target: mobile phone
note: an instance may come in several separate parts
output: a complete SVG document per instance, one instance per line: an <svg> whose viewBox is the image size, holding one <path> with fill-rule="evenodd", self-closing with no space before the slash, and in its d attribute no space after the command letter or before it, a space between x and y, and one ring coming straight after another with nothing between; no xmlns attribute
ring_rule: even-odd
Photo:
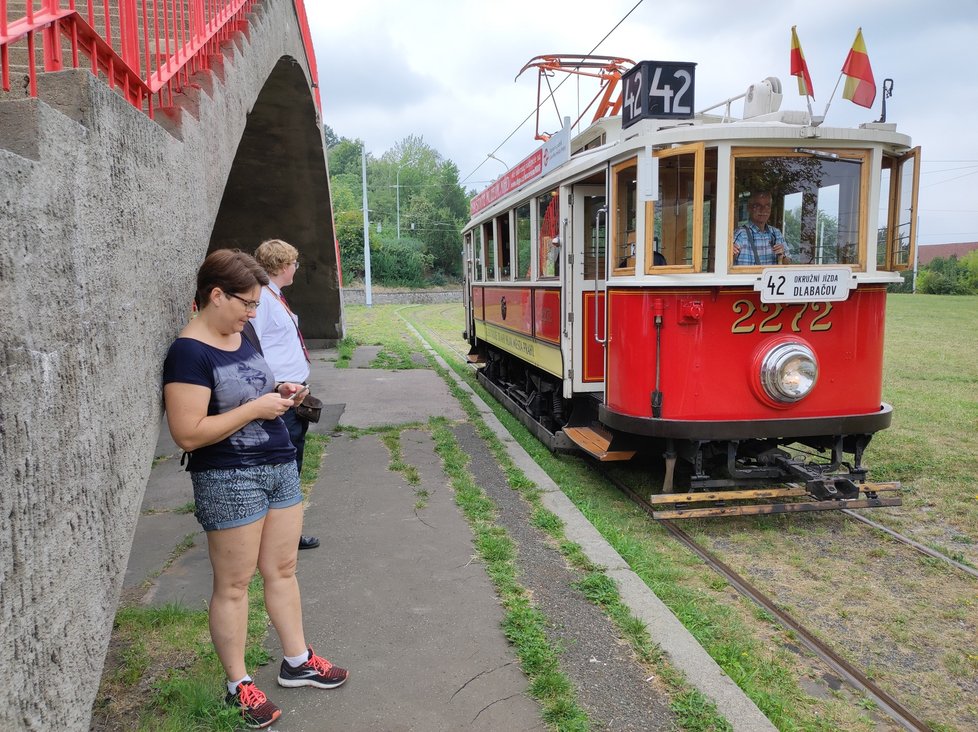
<svg viewBox="0 0 978 732"><path fill-rule="evenodd" d="M285 398L294 400L302 394L309 390L305 387L302 387L297 391Z"/></svg>

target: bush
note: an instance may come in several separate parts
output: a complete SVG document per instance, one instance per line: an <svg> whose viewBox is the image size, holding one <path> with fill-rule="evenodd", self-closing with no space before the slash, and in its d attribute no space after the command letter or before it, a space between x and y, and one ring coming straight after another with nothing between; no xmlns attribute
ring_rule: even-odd
<svg viewBox="0 0 978 732"><path fill-rule="evenodd" d="M378 282L389 286L410 287L423 287L425 283L425 275L432 265L432 256L426 251L423 243L413 239L404 239L384 241L371 246L371 262L372 278Z"/></svg>

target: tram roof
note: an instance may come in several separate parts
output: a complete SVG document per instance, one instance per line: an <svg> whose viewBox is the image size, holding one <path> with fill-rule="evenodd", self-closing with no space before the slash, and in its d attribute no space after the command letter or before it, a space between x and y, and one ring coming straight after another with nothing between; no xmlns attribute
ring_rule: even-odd
<svg viewBox="0 0 978 732"><path fill-rule="evenodd" d="M498 199L472 217L468 225L491 218L512 207L513 203L554 188L566 179L576 178L597 165L646 147L658 149L701 142L708 144L740 143L777 147L791 141L807 147L828 148L835 147L880 146L898 154L911 150L910 136L898 132L895 123L864 123L856 127L835 127L810 124L808 113L801 111L784 110L745 119L733 118L701 113L689 120L644 119L623 130L620 116L603 117L571 139L571 156L568 162L544 175L529 181ZM604 142L589 149L585 147L603 137Z"/></svg>

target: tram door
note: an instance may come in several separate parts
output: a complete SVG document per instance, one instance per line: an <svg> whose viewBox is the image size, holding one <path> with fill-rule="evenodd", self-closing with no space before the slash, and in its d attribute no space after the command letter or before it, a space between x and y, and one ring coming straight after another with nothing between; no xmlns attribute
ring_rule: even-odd
<svg viewBox="0 0 978 732"><path fill-rule="evenodd" d="M575 392L604 391L604 381L606 325L604 314L604 295L606 287L607 201L606 186L590 183L573 186L573 197L570 254L572 265L565 268L565 283L572 338L573 388Z"/></svg>

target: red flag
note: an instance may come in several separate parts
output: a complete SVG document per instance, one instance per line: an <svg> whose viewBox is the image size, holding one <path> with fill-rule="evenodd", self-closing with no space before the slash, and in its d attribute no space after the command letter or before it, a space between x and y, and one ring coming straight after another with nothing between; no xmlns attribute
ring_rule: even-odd
<svg viewBox="0 0 978 732"><path fill-rule="evenodd" d="M792 31L790 57L790 74L798 77L798 84L799 94L805 96L809 96L814 100L814 94L812 82L805 58L796 33L796 26L792 26Z"/></svg>
<svg viewBox="0 0 978 732"><path fill-rule="evenodd" d="M875 100L876 92L875 81L860 27L857 31L855 40L842 68L842 73L847 76L843 97L858 105L868 108L872 107Z"/></svg>

